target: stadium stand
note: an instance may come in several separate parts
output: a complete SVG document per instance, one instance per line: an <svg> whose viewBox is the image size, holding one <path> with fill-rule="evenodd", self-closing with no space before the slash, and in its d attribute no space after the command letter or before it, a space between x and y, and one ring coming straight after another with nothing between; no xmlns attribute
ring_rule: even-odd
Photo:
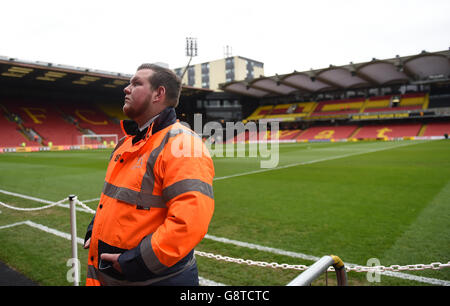
<svg viewBox="0 0 450 306"><path fill-rule="evenodd" d="M312 127L306 130L297 136L296 139L300 140L300 141L304 140L315 141L327 140L336 139L344 139L349 138L358 127L357 125L349 125L345 126L324 126Z"/></svg>
<svg viewBox="0 0 450 306"><path fill-rule="evenodd" d="M247 142L254 139L257 140L259 135L258 134L257 132L249 132L248 130L244 130L246 131L240 133L237 135L226 140L225 143L229 144L234 143Z"/></svg>
<svg viewBox="0 0 450 306"><path fill-rule="evenodd" d="M294 129L296 130L279 130L276 135L274 133L270 131L260 132L258 134L258 140L269 140L276 139L280 141L281 142L294 142L296 141L298 136L302 133L302 130L298 129Z"/></svg>
<svg viewBox="0 0 450 306"><path fill-rule="evenodd" d="M37 146L50 144L55 145L77 145L81 144L81 136L84 134L116 134L119 140L123 135L119 122L124 116L123 115L116 118L107 115L99 108L92 106L87 103L78 103L75 105L64 102L51 102L31 99L29 100L2 100L1 111L0 126L2 129L0 140L1 147ZM110 106L109 110L112 116L115 109ZM90 140L89 143L99 143L98 141ZM108 109L105 105L104 108Z"/></svg>
<svg viewBox="0 0 450 306"><path fill-rule="evenodd" d="M227 143L233 143L233 142L237 143L243 140L246 142L253 140L270 140L275 137L281 142L296 142L297 138L302 132L299 128L294 130L279 130L277 135L272 135L271 131L257 132L253 132L245 131L237 135L233 138L228 140Z"/></svg>
<svg viewBox="0 0 450 306"><path fill-rule="evenodd" d="M388 109L390 105L392 96L380 96L376 97L370 97L366 102L364 106L361 110L361 112L367 112L378 111L384 109Z"/></svg>
<svg viewBox="0 0 450 306"><path fill-rule="evenodd" d="M0 108L0 127L1 131L0 136L0 146L9 147L19 147L24 144L27 146L35 145L39 145L39 144L26 138L24 134L20 132L20 129L17 123L13 121L13 114L9 114L4 110ZM7 118L10 117L10 120Z"/></svg>
<svg viewBox="0 0 450 306"><path fill-rule="evenodd" d="M317 105L317 103L315 102L304 102L300 103L297 103L297 106L294 112L294 113L299 114L308 114L312 112L315 108Z"/></svg>
<svg viewBox="0 0 450 306"><path fill-rule="evenodd" d="M446 135L444 134L450 135L450 122L433 122L425 125L424 126L422 134L418 136L441 136Z"/></svg>
<svg viewBox="0 0 450 306"><path fill-rule="evenodd" d="M110 120L114 121L117 123L121 120L128 119L123 113L122 108L111 104L106 102L99 102L96 104L99 109L100 110L108 116Z"/></svg>
<svg viewBox="0 0 450 306"><path fill-rule="evenodd" d="M318 126L308 128L303 130L299 129L289 130L279 130L278 134L278 138L281 142L308 141L327 141L349 139L389 139L420 136L441 136L450 134L450 122L433 122L428 124L414 123L410 124L406 123L389 124L363 125ZM238 142L242 140L246 142L250 140L271 140L270 132L254 132L244 131L244 135L241 134L226 142L228 143Z"/></svg>
<svg viewBox="0 0 450 306"><path fill-rule="evenodd" d="M61 103L61 109L65 116L68 116L70 120L84 132L84 134L116 134L119 136L119 140L123 135L123 133L117 121L115 122L99 109L97 107L85 102L74 105L67 103Z"/></svg>
<svg viewBox="0 0 450 306"><path fill-rule="evenodd" d="M346 114L358 113L362 107L365 101L365 98L356 98L358 99L340 100L324 101L318 102L318 104L314 111L310 116L314 117L317 116L341 115Z"/></svg>
<svg viewBox="0 0 450 306"><path fill-rule="evenodd" d="M276 118L285 119L290 118L294 120L300 117L311 117L313 118L326 116L329 117L354 114L359 113L404 111L408 111L426 109L429 103L428 96L424 93L414 93L414 94L378 96L371 97L367 99L363 98L359 98L336 100L331 100L316 102L297 103L261 106L255 110L253 114L246 119L249 120L270 119Z"/></svg>
<svg viewBox="0 0 450 306"><path fill-rule="evenodd" d="M424 93L416 93L414 94L407 94L398 96L393 96L373 97L369 99L367 104L362 112L386 112L406 110L415 110L426 109L428 106L428 96Z"/></svg>
<svg viewBox="0 0 450 306"><path fill-rule="evenodd" d="M256 109L247 119L248 120L256 120L264 118L266 115L270 114L271 111L273 107L273 105L268 105L264 106L261 106Z"/></svg>
<svg viewBox="0 0 450 306"><path fill-rule="evenodd" d="M298 129L294 130L281 130L279 134L279 140L282 141L286 141L297 140L297 138L302 132L302 130Z"/></svg>
<svg viewBox="0 0 450 306"><path fill-rule="evenodd" d="M42 144L48 145L50 141L53 145L74 145L78 144L78 137L82 135L82 134L75 126L64 120L60 112L54 103L36 100L31 101L23 100L8 101L4 101L3 104L8 111L18 115L22 122L24 128L35 132L42 140Z"/></svg>
<svg viewBox="0 0 450 306"><path fill-rule="evenodd" d="M450 73L449 50L429 53L425 51L415 55L381 60L374 59L369 62L338 66L331 65L326 68L260 78L253 80L233 81L221 85L221 92L206 91L187 86L182 87L181 102L177 109L180 120L192 123L194 114L201 113L206 122L213 120L224 125L226 121L274 121L280 123L279 141L326 141L342 139L379 139L421 136L426 137L447 135L450 118ZM127 118L122 113L123 97L123 88L129 81L130 75L41 62L22 61L12 58L0 57L0 127L2 131L0 147L47 146L50 141L55 145L78 145L83 134L116 134L122 136L119 120ZM267 139L265 132L251 136L247 131L244 139ZM229 141L235 141L238 137L233 135ZM18 122L13 119L12 114L18 116Z"/></svg>
<svg viewBox="0 0 450 306"><path fill-rule="evenodd" d="M428 97L429 96L424 93L409 93L411 94L407 94L401 95L400 105L401 107L410 106L416 106L418 110L419 109L423 108L424 109L427 107L428 103Z"/></svg>
<svg viewBox="0 0 450 306"><path fill-rule="evenodd" d="M274 107L271 111L269 116L275 115L279 115L288 114L288 110L290 109L291 105L289 104L281 104L274 106Z"/></svg>
<svg viewBox="0 0 450 306"><path fill-rule="evenodd" d="M299 103L291 103L275 105L271 105L261 106L256 109L245 121L264 119L277 119L289 121L292 121L302 117L306 117L310 115L311 111L313 111L316 106L317 102L303 102Z"/></svg>
<svg viewBox="0 0 450 306"><path fill-rule="evenodd" d="M387 139L396 138L409 137L413 137L418 135L422 125L419 123L415 123L411 124L399 124L379 125L381 124L362 126L359 131L352 136L352 138L361 139L382 139L389 138Z"/></svg>

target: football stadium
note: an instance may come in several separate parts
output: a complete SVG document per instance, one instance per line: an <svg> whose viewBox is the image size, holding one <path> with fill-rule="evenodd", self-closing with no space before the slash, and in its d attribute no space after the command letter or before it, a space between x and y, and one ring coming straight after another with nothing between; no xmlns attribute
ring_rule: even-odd
<svg viewBox="0 0 450 306"><path fill-rule="evenodd" d="M336 261L323 266L310 282L312 286L340 285L337 262L343 261L346 284L352 286L446 286L450 285L450 101L450 51L444 50L387 58L280 75L262 76L225 82L216 90L184 83L176 112L179 120L190 125L210 149L215 168L214 189L215 211L207 234L195 250L201 286L284 286L330 256ZM82 248L87 227L98 205L111 152L123 135L119 120L126 119L122 111L124 92L132 75L0 56L0 262L27 279L27 284L58 286L85 285L88 251ZM79 272L74 271L74 253L79 261ZM12 285L16 280L12 278L3 282ZM261 166L269 160L273 161L268 167Z"/></svg>

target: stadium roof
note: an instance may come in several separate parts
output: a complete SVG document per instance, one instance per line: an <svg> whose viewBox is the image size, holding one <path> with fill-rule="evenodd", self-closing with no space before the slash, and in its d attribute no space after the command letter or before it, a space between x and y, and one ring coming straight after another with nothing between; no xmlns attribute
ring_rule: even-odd
<svg viewBox="0 0 450 306"><path fill-rule="evenodd" d="M362 88L370 88L393 85L410 84L422 84L439 81L449 81L450 75L450 50L443 51L430 53L425 51L417 55L380 60L374 58L369 62L339 66L330 65L328 68L301 72L294 71L293 73L268 77L262 77L248 81L237 81L221 84L221 90L260 98L268 96L285 96L298 93L309 94L332 91Z"/></svg>
<svg viewBox="0 0 450 306"><path fill-rule="evenodd" d="M22 85L30 84L40 86L52 84L56 87L63 88L79 89L86 88L97 90L116 91L122 91L124 87L128 84L132 75L128 74L105 71L65 65L55 64L47 62L35 62L0 56L0 82L5 84ZM187 96L212 92L212 90L192 87L188 86L183 86L182 91L182 95Z"/></svg>

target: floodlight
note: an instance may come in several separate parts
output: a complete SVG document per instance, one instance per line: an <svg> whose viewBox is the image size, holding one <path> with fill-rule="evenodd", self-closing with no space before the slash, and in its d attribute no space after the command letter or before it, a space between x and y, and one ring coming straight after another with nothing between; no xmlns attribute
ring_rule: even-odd
<svg viewBox="0 0 450 306"><path fill-rule="evenodd" d="M197 39L192 37L187 37L186 40L186 56L192 57L197 55L198 48L197 47Z"/></svg>
<svg viewBox="0 0 450 306"><path fill-rule="evenodd" d="M186 66L180 78L182 80L188 68L193 57L198 55L197 39L192 37L186 37L186 49L185 47L186 52L186 56L190 57L189 58L188 64Z"/></svg>

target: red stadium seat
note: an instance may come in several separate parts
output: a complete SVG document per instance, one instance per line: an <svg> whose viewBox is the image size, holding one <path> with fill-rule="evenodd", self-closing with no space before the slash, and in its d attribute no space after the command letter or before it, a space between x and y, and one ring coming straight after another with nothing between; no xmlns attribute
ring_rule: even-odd
<svg viewBox="0 0 450 306"><path fill-rule="evenodd" d="M382 125L364 126L352 137L355 138L375 139L378 138L393 138L410 137L417 136L419 132L422 125L419 123L414 124L390 124Z"/></svg>
<svg viewBox="0 0 450 306"><path fill-rule="evenodd" d="M78 144L78 137L82 135L75 126L65 121L59 112L57 106L53 103L35 100L31 101L18 100L10 101L3 102L9 111L19 115L23 122L24 127L33 129L35 131L43 138L45 144L52 142L53 145L74 145Z"/></svg>
<svg viewBox="0 0 450 306"><path fill-rule="evenodd" d="M450 122L437 122L433 123L430 123L426 124L425 129L423 136L441 136L446 135L444 134L450 135Z"/></svg>
<svg viewBox="0 0 450 306"><path fill-rule="evenodd" d="M299 140L323 140L340 139L344 139L349 138L352 134L358 127L355 125L350 125L346 126L330 126L312 127L308 129L302 133L296 138Z"/></svg>
<svg viewBox="0 0 450 306"><path fill-rule="evenodd" d="M24 142L26 146L35 146L39 145L36 142L28 140L19 130L17 124L8 120L5 113L2 111L0 111L0 127L1 131L0 136L0 147L20 147Z"/></svg>
<svg viewBox="0 0 450 306"><path fill-rule="evenodd" d="M82 128L89 129L93 132L97 134L117 134L119 139L124 135L121 129L119 124L114 122L109 118L100 110L94 106L87 103L77 103L76 105L72 105L68 103L63 103L60 107L63 112L67 115L71 116L77 120L80 127Z"/></svg>

